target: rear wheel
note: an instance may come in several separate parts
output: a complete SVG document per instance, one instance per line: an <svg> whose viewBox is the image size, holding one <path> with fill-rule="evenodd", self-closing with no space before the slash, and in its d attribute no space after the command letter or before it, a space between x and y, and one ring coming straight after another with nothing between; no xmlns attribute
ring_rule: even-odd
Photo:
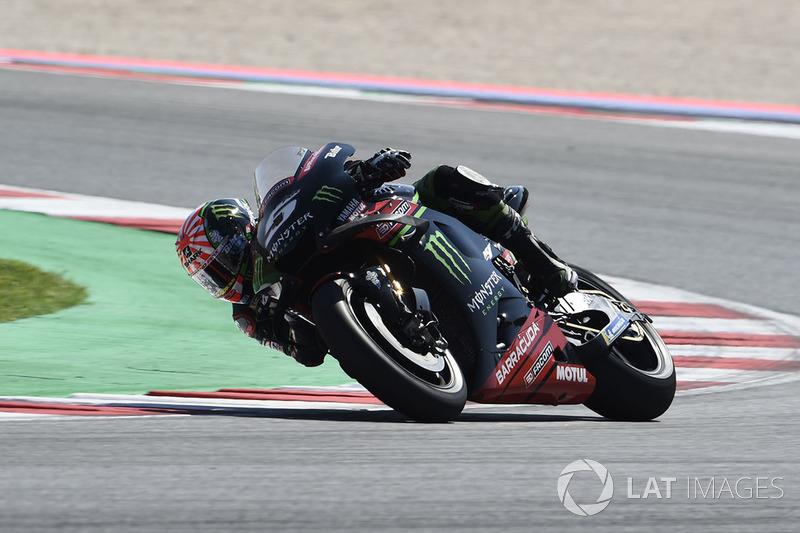
<svg viewBox="0 0 800 533"><path fill-rule="evenodd" d="M384 322L379 308L363 295L346 279L336 279L321 284L312 297L312 307L317 328L333 355L346 373L355 379L382 401L399 412L419 421L440 422L457 418L466 403L467 389L462 373L450 351L412 350L401 332Z"/></svg>
<svg viewBox="0 0 800 533"><path fill-rule="evenodd" d="M597 380L595 391L584 403L588 408L609 419L639 421L651 420L663 414L671 405L676 389L676 379L674 365L668 349L658 333L650 323L636 321L612 346L610 352L604 356L588 358L583 361L588 370ZM622 294L590 271L573 266L579 277L579 290L601 293L613 299L632 304Z"/></svg>

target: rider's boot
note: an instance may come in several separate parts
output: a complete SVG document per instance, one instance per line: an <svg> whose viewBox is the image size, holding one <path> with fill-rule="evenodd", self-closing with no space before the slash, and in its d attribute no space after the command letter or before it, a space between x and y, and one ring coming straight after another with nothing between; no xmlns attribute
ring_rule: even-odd
<svg viewBox="0 0 800 533"><path fill-rule="evenodd" d="M532 284L543 291L546 296L560 297L577 287L577 273L556 255L548 245L536 237L530 230L520 214L512 209L508 208L500 219L495 222L486 236L507 248L512 252L530 274Z"/></svg>
<svg viewBox="0 0 800 533"><path fill-rule="evenodd" d="M425 204L437 209L454 215L471 228L511 250L531 275L533 284L548 296L562 296L576 287L577 276L569 266L555 255L549 247L532 234L521 214L511 207L512 205L520 211L524 211L528 198L527 190L520 186L504 188L494 184L478 173L464 166L452 167L443 164L425 175L415 186Z"/></svg>

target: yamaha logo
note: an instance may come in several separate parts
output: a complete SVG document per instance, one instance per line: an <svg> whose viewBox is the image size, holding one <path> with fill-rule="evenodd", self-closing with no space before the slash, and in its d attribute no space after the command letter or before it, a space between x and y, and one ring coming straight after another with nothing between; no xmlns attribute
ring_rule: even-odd
<svg viewBox="0 0 800 533"><path fill-rule="evenodd" d="M601 463L588 459L582 459L570 463L562 472L558 479L557 490L559 499L568 511L580 516L593 516L604 510L610 502L613 495L613 481L609 472ZM577 472L592 472L597 475L602 485L600 495L594 503L577 503L570 494L568 487Z"/></svg>

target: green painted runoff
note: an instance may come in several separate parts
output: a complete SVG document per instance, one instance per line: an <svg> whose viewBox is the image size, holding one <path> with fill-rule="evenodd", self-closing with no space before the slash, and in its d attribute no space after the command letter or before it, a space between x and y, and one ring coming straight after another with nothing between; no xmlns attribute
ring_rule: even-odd
<svg viewBox="0 0 800 533"><path fill-rule="evenodd" d="M24 262L88 288L89 294L85 303L50 314L0 323L0 396L66 396L75 392L137 394L153 390L215 390L221 388L268 388L280 386L327 386L353 382L330 356L322 367L305 368L283 354L265 348L243 335L232 321L230 304L215 300L187 277L176 258L173 235L83 221L55 218L38 214L0 210L0 257ZM0 298L8 297L0 287Z"/></svg>

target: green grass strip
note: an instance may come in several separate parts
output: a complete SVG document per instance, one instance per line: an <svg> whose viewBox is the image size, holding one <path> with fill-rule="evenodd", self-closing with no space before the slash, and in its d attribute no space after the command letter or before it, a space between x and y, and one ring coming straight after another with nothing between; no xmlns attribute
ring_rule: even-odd
<svg viewBox="0 0 800 533"><path fill-rule="evenodd" d="M52 313L79 304L87 298L87 292L85 288L70 282L53 273L45 272L33 266L19 261L0 259L0 322L8 322L14 320Z"/></svg>
<svg viewBox="0 0 800 533"><path fill-rule="evenodd" d="M77 392L137 394L156 389L183 390L213 390L224 387L265 388L286 385L333 385L351 382L330 356L322 367L307 369L284 355L267 349L242 334L232 321L230 304L215 300L187 277L174 252L174 236L83 221L59 219L37 214L0 210L0 247L5 257L56 273L89 291L84 303L49 314L0 323L0 396L64 396ZM0 287L0 298L11 298L6 287ZM43 287L40 298L49 298Z"/></svg>

